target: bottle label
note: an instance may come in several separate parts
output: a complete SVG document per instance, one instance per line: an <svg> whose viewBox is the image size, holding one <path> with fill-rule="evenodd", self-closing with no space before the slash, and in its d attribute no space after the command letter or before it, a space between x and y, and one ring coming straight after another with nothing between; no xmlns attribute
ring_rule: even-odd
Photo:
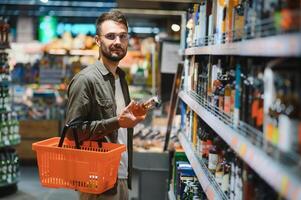
<svg viewBox="0 0 301 200"><path fill-rule="evenodd" d="M297 142L295 138L297 138L298 130L298 121L296 120L291 119L286 115L283 114L279 115L279 141L278 145L281 151L288 152L295 150L293 148L297 146Z"/></svg>
<svg viewBox="0 0 301 200"><path fill-rule="evenodd" d="M273 125L271 122L271 120L267 120L267 123L265 133L265 140L270 142L272 141L273 133L274 126Z"/></svg>
<svg viewBox="0 0 301 200"><path fill-rule="evenodd" d="M215 179L218 185L221 186L222 186L223 178L224 173L222 172L216 172L215 175Z"/></svg>
<svg viewBox="0 0 301 200"><path fill-rule="evenodd" d="M224 106L224 96L219 96L218 99L218 106L220 110L223 110Z"/></svg>
<svg viewBox="0 0 301 200"><path fill-rule="evenodd" d="M279 139L279 127L278 126L274 126L272 134L272 142L274 145L278 145Z"/></svg>
<svg viewBox="0 0 301 200"><path fill-rule="evenodd" d="M230 106L231 112L233 113L234 112L235 102L235 89L231 91Z"/></svg>
<svg viewBox="0 0 301 200"><path fill-rule="evenodd" d="M231 109L231 96L225 96L224 101L224 112L228 114L230 113Z"/></svg>
<svg viewBox="0 0 301 200"><path fill-rule="evenodd" d="M217 154L209 153L209 160L208 158L209 162L208 166L209 170L214 170L215 172L218 161L218 156Z"/></svg>
<svg viewBox="0 0 301 200"><path fill-rule="evenodd" d="M211 149L212 145L212 141L208 139L206 143L205 152L206 155L209 156L209 150Z"/></svg>
<svg viewBox="0 0 301 200"><path fill-rule="evenodd" d="M222 183L221 188L224 193L228 192L229 190L229 173L225 174L224 174L222 178Z"/></svg>
<svg viewBox="0 0 301 200"><path fill-rule="evenodd" d="M258 110L258 114L257 112L258 116L257 114L256 125L257 127L261 127L263 125L264 117L263 107L260 107Z"/></svg>
<svg viewBox="0 0 301 200"><path fill-rule="evenodd" d="M258 114L259 100L257 99L255 99L252 103L251 117L254 118L256 118Z"/></svg>

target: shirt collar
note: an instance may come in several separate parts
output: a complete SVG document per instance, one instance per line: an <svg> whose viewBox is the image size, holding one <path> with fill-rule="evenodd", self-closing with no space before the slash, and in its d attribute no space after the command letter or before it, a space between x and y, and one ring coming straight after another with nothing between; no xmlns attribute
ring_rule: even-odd
<svg viewBox="0 0 301 200"><path fill-rule="evenodd" d="M111 72L102 64L104 63L102 63L98 60L97 59L96 64L97 70L98 68L103 76L104 74L104 76L109 74ZM125 76L125 72L121 69L118 67L117 68L116 72L119 76L123 77Z"/></svg>

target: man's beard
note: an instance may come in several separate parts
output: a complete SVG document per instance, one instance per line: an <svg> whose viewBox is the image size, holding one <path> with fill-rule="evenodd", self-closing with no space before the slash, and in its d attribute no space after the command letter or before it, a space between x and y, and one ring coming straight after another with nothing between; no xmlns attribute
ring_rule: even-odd
<svg viewBox="0 0 301 200"><path fill-rule="evenodd" d="M108 48L106 48L104 44L102 44L100 49L101 53L101 55L108 59L109 60L116 62L119 61L124 58L126 54L126 50L125 50L121 47L113 47L114 50L119 50L119 48L122 52L122 54L113 54L109 51L112 51Z"/></svg>

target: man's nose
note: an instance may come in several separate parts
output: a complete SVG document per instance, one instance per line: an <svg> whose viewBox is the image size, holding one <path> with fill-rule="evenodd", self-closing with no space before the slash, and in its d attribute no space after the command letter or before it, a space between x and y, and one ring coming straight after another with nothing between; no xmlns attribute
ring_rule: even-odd
<svg viewBox="0 0 301 200"><path fill-rule="evenodd" d="M117 34L115 41L115 43L121 43L120 35L119 37Z"/></svg>

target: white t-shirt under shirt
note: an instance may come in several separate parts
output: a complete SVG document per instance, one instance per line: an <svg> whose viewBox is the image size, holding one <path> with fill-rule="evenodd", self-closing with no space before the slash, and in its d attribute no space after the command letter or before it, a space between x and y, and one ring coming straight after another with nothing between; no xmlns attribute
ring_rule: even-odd
<svg viewBox="0 0 301 200"><path fill-rule="evenodd" d="M121 79L117 78L115 80L115 99L117 107L116 113L119 115L122 109L125 108L125 102L121 86L120 80ZM118 171L118 178L121 179L127 179L128 175L128 156L127 149L126 151L122 153L121 157L120 164ZM127 148L127 129L125 128L119 128L118 131L118 137L117 142L120 144L124 144Z"/></svg>

